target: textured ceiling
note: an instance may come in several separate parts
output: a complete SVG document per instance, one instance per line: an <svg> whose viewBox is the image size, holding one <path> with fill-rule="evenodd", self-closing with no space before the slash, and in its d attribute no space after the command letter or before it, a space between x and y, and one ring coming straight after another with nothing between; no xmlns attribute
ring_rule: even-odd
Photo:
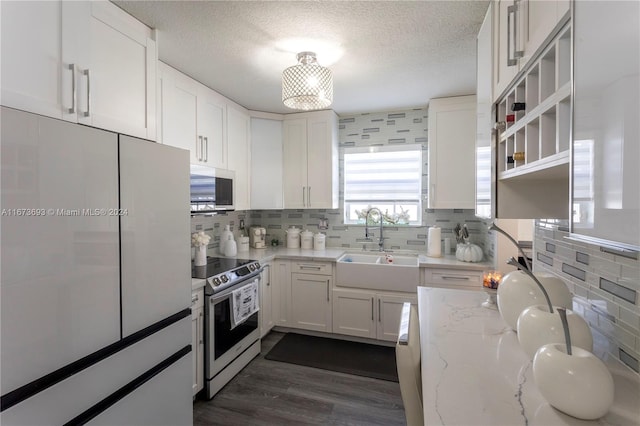
<svg viewBox="0 0 640 426"><path fill-rule="evenodd" d="M339 114L399 109L425 106L431 98L475 93L475 39L488 6L488 1L178 1L116 1L116 4L151 27L158 30L159 58L227 97L251 110L279 113L295 112L283 106L281 99L281 74L283 69L296 64L296 53L303 50L317 50L319 63L330 68L334 75L334 103L331 108Z"/></svg>

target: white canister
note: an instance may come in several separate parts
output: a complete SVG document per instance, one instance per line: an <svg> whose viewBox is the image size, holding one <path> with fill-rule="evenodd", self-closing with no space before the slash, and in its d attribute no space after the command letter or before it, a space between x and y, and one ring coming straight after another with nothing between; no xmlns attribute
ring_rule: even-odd
<svg viewBox="0 0 640 426"><path fill-rule="evenodd" d="M241 252L245 252L249 251L249 237L245 236L241 236L240 238L239 236L238 251Z"/></svg>
<svg viewBox="0 0 640 426"><path fill-rule="evenodd" d="M300 236L301 248L304 249L313 249L314 243L314 237L312 232L308 230L304 230L306 231L301 232Z"/></svg>
<svg viewBox="0 0 640 426"><path fill-rule="evenodd" d="M299 228L291 227L286 231L287 237L287 247L290 248L300 248L300 234L301 230Z"/></svg>
<svg viewBox="0 0 640 426"><path fill-rule="evenodd" d="M325 234L320 233L316 233L314 236L314 250L325 250L325 244L326 238Z"/></svg>

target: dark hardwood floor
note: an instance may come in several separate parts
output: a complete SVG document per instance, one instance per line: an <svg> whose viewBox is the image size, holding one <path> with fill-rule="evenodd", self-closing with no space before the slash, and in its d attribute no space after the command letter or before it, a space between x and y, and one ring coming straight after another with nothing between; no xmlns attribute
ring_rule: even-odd
<svg viewBox="0 0 640 426"><path fill-rule="evenodd" d="M194 425L266 425L300 425L304 424L323 425L405 425L404 411L398 383L334 372L264 359L264 355L283 337L284 333L272 332L262 340L262 352L210 401L198 399L194 402Z"/></svg>

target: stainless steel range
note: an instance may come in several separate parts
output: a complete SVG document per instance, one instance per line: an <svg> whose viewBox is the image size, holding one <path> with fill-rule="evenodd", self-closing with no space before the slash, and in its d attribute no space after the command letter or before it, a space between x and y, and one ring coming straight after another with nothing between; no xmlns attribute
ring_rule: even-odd
<svg viewBox="0 0 640 426"><path fill-rule="evenodd" d="M206 398L211 399L230 380L256 356L260 353L260 334L257 309L261 267L257 261L237 259L209 257L206 266L193 266L193 277L206 279L205 292L205 386Z"/></svg>

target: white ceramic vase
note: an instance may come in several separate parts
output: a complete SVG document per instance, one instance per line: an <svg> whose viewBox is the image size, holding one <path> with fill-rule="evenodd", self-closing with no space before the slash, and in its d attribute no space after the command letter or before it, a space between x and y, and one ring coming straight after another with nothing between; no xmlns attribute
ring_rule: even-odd
<svg viewBox="0 0 640 426"><path fill-rule="evenodd" d="M206 245L203 245L195 247L194 264L196 266L203 266L207 264L207 247Z"/></svg>
<svg viewBox="0 0 640 426"><path fill-rule="evenodd" d="M605 415L613 404L614 396L614 383L610 372L603 362L590 352L576 346L571 345L572 355L566 354L566 344L553 343L543 346L537 351L533 361L533 374L535 382L542 396L555 408L569 415L580 419L589 420L597 419Z"/></svg>
<svg viewBox="0 0 640 426"><path fill-rule="evenodd" d="M517 330L517 321L520 314L525 308L534 305L546 304L546 300L542 292L534 280L525 273L521 271L514 271L504 276L498 288L497 297L498 308L503 319L512 330ZM547 292L553 306L563 307L568 309L572 309L572 297L565 283L560 279L547 274L534 274L541 283Z"/></svg>
<svg viewBox="0 0 640 426"><path fill-rule="evenodd" d="M550 313L547 304L543 305L535 305L524 309L517 320L517 334L520 345L530 358L533 359L538 349L546 344L557 343L565 343L565 338L561 319L556 307L554 305L554 312ZM588 351L592 351L593 345L593 339L591 331L585 320L579 315L570 310L566 310L567 318L572 344Z"/></svg>

